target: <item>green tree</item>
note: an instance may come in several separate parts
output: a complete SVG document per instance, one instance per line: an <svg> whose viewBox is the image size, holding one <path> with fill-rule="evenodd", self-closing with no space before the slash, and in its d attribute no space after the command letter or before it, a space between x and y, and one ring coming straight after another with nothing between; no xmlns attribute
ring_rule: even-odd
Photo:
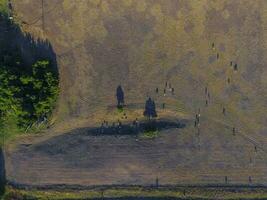
<svg viewBox="0 0 267 200"><path fill-rule="evenodd" d="M16 121L17 125L24 128L28 126L37 120L41 120L45 117L48 117L50 113L51 113L56 101L58 92L58 79L57 74L53 68L50 62L46 60L37 61L30 67L23 66L22 62L14 62L8 59L4 59L5 61L0 64L0 117L2 121L10 117Z"/></svg>

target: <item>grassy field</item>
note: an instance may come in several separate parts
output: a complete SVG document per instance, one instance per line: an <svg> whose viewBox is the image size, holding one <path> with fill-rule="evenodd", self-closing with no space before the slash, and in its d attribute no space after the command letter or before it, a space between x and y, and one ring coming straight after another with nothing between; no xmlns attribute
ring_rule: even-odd
<svg viewBox="0 0 267 200"><path fill-rule="evenodd" d="M94 189L82 191L71 191L66 190L60 191L46 190L48 191L37 190L33 191L29 190L20 190L16 189L8 188L4 199L9 200L16 198L17 199L25 200L29 199L48 200L48 199L52 200L67 199L65 200L76 199L108 199L112 200L119 199L125 200L134 199L150 200L169 199L190 199L194 200L201 199L211 200L213 199L234 200L241 199L245 200L260 199L267 199L267 193L266 189L258 188L233 188L229 187L221 188L188 187L181 187L163 188L159 187L159 188L154 187L148 188L137 187L121 188L99 189Z"/></svg>
<svg viewBox="0 0 267 200"><path fill-rule="evenodd" d="M147 184L154 183L157 175L162 184L176 184L181 182L194 183L223 183L227 175L231 184L247 184L251 176L253 184L266 184L267 165L266 160L266 99L267 95L266 68L266 44L267 34L263 31L267 28L266 2L245 0L227 1L196 1L192 0L179 2L163 0L145 1L122 0L116 1L78 1L66 0L47 3L42 7L39 1L14 1L17 18L24 24L24 28L32 34L43 33L56 50L60 76L60 95L56 113L57 120L53 128L37 136L21 137L11 145L7 146L6 156L8 179L30 184L82 184L86 185L119 183L128 184L134 183ZM144 102L149 96L156 100L159 117L168 117L176 119L189 118L190 122L184 129L163 131L156 135L148 133L146 138L124 137L92 137L85 128L100 126L104 119L111 123L119 119L124 123L130 123L136 118L143 120ZM264 198L265 191L250 192L212 191L195 193L192 189L192 197L215 198L217 194L229 199L241 197ZM136 188L132 190L106 190L106 195L130 195L152 194L178 196L179 192L156 190L152 192ZM123 85L126 104L130 106L122 111L114 110L116 86ZM199 129L194 126L194 119L200 108L201 118ZM168 87L173 87L176 91L172 95ZM238 64L238 69L234 71L233 64ZM234 127L238 130L234 135L232 131ZM41 196L46 192L36 191ZM46 195L56 195L53 191ZM163 102L167 107L162 110ZM127 119L123 118L126 112Z"/></svg>

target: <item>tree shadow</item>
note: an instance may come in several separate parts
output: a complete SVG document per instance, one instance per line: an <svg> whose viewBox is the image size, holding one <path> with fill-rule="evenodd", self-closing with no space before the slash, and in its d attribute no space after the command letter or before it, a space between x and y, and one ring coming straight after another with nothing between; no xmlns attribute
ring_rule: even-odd
<svg viewBox="0 0 267 200"><path fill-rule="evenodd" d="M3 195L5 191L6 176L5 169L5 163L4 154L2 148L0 148L0 198L2 194Z"/></svg>
<svg viewBox="0 0 267 200"><path fill-rule="evenodd" d="M84 148L87 146L89 137L99 138L100 139L105 137L110 139L112 139L108 137L114 137L114 139L124 138L125 137L129 139L136 140L138 136L146 132L147 127L150 122L146 121L142 121L136 126L131 123L123 124L119 127L118 125L113 126L99 127L94 127L78 128L71 131L65 133L61 135L55 136L35 145L30 144L28 145L21 145L21 148L26 151L43 152L53 156L53 155L62 154L62 155L74 148L78 147L80 148ZM154 125L158 131L169 130L176 130L181 129L186 127L187 120L175 121L171 121L167 119L159 119L161 120L153 121Z"/></svg>
<svg viewBox="0 0 267 200"><path fill-rule="evenodd" d="M76 128L73 134L79 134L95 136L110 135L129 135L136 136L140 133L148 131L151 131L151 127L153 127L153 130L161 131L171 129L178 129L185 128L186 124L186 121L182 120L181 121L175 120L177 121L165 119L158 119L160 120L144 121L123 124L115 123L113 123L109 125L104 125L99 127L85 128L81 128L77 129ZM57 137L61 137L63 136L59 136Z"/></svg>
<svg viewBox="0 0 267 200"><path fill-rule="evenodd" d="M5 61L6 59L18 56L22 59L22 64L21 62L22 70L29 68L34 63L39 60L47 60L53 65L53 69L58 76L58 71L56 55L51 45L48 40L39 39L34 37L28 33L24 33L20 28L20 27L8 19L7 17L0 15L0 60Z"/></svg>

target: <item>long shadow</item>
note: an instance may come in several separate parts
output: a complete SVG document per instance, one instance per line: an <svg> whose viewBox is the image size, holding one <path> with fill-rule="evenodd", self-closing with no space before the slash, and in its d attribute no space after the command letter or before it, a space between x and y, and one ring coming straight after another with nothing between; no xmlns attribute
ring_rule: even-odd
<svg viewBox="0 0 267 200"><path fill-rule="evenodd" d="M97 127L93 127L81 128L75 129L62 135L56 136L40 143L32 146L31 144L26 146L24 144L23 148L28 148L35 151L46 152L52 155L58 153L62 153L63 149L68 149L68 145L73 146L72 142L76 142L80 145L82 144L81 139L84 136L92 136L96 137L111 136L117 137L124 136L135 138L141 133L146 131L150 131L152 125L154 130L161 131L171 129L183 129L186 125L187 121L183 120L179 121L172 121L165 119L155 121L151 122L144 121L140 122L136 125L137 124L130 123L119 125L118 124L102 127L101 126ZM64 147L58 145L62 144Z"/></svg>
<svg viewBox="0 0 267 200"><path fill-rule="evenodd" d="M98 127L91 128L81 129L81 132L85 132L86 135L95 135L93 136L102 135L136 135L143 132L148 131L159 131L171 129L176 128L182 128L186 127L185 122L175 121L171 121L163 119L162 119L160 120L147 121L143 121L136 123L136 122L124 124L119 125L121 124L116 123L108 125L106 125Z"/></svg>
<svg viewBox="0 0 267 200"><path fill-rule="evenodd" d="M49 145L49 153L55 154L58 150L58 144L62 144L62 140L65 146L69 143L67 141L80 140L76 138L81 138L81 136L92 136L96 137L109 136L119 137L117 136L129 136L134 138L138 136L140 133L151 130L151 125L153 130L160 131L171 129L180 129L186 126L187 121L183 120L179 121L173 121L165 119L161 119L153 122L145 121L140 122L137 124L130 123L118 125L118 124L107 126L92 127L82 128L75 129L62 135L56 136L45 141L37 145L31 146L31 144L23 147L32 148L37 151L43 151L47 152L47 148ZM52 149L55 147L57 149ZM58 151L61 152L61 149Z"/></svg>
<svg viewBox="0 0 267 200"><path fill-rule="evenodd" d="M1 147L0 150L0 197L4 194L5 190L6 177L5 174L5 161L3 151Z"/></svg>

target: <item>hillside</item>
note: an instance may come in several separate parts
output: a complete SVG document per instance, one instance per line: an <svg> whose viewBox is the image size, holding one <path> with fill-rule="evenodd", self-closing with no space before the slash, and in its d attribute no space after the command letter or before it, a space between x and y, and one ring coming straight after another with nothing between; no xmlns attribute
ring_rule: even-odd
<svg viewBox="0 0 267 200"><path fill-rule="evenodd" d="M189 0L74 0L44 0L42 5L42 0L12 0L16 17L23 29L35 37L49 40L55 53L60 77L60 95L54 115L55 123L53 127L38 136L28 136L10 145L6 153L6 161L7 179L14 183L30 185L48 185L52 184L89 185L131 184L150 185L158 178L161 184L224 184L229 182L235 184L267 184L266 178L267 165L266 161L267 107L267 31L267 2L259 0L203 0L199 1ZM155 100L158 111L159 119L173 119L186 122L184 128L164 130L160 132L160 136L153 139L141 139L136 141L136 136L97 136L89 134L92 127L99 127L104 120L112 123L123 117L116 109L116 89L119 84L123 87L126 104L127 119L121 121L126 124L130 123L136 118L143 120L142 114L145 101L149 96ZM201 114L199 130L194 124L196 114ZM164 96L165 83L174 89L174 94L167 90ZM162 108L162 103L166 103L166 108Z"/></svg>
<svg viewBox="0 0 267 200"><path fill-rule="evenodd" d="M207 85L211 97L210 110L220 110L224 106L229 114L226 120L231 118L232 123L241 128L249 128L251 132L262 136L265 129L266 119L264 111L266 92L266 70L265 66L266 37L264 32L266 24L266 18L264 11L266 4L262 1L201 1L197 3L193 1L113 1L80 1L59 0L44 2L43 12L41 1L14 1L14 7L26 30L39 33L44 27L44 34L52 44L57 56L59 67L61 83L61 94L59 102L57 115L60 121L69 119L86 118L92 113L115 103L115 90L120 83L124 88L127 103L133 103L144 102L146 95L154 95L155 88L159 87L161 95L166 81L170 82L175 89L176 100L189 111L195 112L200 107L205 105L205 98L204 89ZM238 71L233 71L235 62L238 66ZM218 52L219 60L215 59ZM232 60L233 66L229 66ZM230 83L226 82L230 78Z"/></svg>

